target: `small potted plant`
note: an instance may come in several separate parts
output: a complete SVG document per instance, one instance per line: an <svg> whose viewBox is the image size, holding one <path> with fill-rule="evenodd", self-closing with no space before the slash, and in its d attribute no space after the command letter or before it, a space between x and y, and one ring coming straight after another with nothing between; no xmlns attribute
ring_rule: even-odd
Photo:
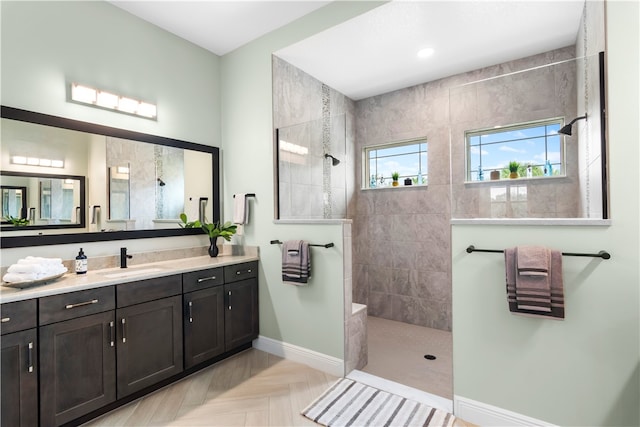
<svg viewBox="0 0 640 427"><path fill-rule="evenodd" d="M201 228L208 236L210 241L210 245L208 249L208 252L211 257L215 257L218 255L217 238L220 237L224 238L226 241L230 241L232 236L237 231L237 225L227 222L223 224L219 222L215 223L200 222L199 220L189 222L185 213L181 213L180 218L183 223L179 225L183 228Z"/></svg>
<svg viewBox="0 0 640 427"><path fill-rule="evenodd" d="M398 183L399 178L399 174L398 172L394 172L392 173L392 177L393 183L392 181L392 186L397 187L395 186L399 186L399 181Z"/></svg>
<svg viewBox="0 0 640 427"><path fill-rule="evenodd" d="M20 218L7 215L5 218L6 221L10 223L15 227L26 226L29 224L29 220L25 218Z"/></svg>
<svg viewBox="0 0 640 427"><path fill-rule="evenodd" d="M509 178L514 179L519 177L518 172L520 165L517 161L510 161L508 166L509 172L510 170Z"/></svg>

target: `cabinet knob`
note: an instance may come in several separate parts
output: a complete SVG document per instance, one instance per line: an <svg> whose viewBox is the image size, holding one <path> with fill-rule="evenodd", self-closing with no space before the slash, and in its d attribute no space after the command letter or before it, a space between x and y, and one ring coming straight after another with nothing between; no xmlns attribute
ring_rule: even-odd
<svg viewBox="0 0 640 427"><path fill-rule="evenodd" d="M232 310L232 306L230 304L228 307L229 310Z"/></svg>
<svg viewBox="0 0 640 427"><path fill-rule="evenodd" d="M232 291L228 291L228 295L231 296L232 295Z"/></svg>
<svg viewBox="0 0 640 427"><path fill-rule="evenodd" d="M10 321L10 317L5 317L1 319L0 322L2 323L6 323Z"/></svg>

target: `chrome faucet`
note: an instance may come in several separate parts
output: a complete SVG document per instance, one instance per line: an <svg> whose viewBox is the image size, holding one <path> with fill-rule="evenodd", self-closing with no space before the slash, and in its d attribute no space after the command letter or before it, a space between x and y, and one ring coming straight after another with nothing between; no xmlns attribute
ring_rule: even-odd
<svg viewBox="0 0 640 427"><path fill-rule="evenodd" d="M127 259L131 259L133 256L127 254L127 249L128 248L124 247L120 249L120 268L127 268Z"/></svg>

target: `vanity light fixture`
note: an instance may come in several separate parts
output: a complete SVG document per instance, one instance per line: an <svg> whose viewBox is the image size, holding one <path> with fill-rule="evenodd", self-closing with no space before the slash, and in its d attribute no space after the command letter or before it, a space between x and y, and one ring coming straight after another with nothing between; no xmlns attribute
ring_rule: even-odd
<svg viewBox="0 0 640 427"><path fill-rule="evenodd" d="M106 91L75 83L71 83L71 100L80 103L103 108L147 118L153 119L157 119L157 109L156 105Z"/></svg>
<svg viewBox="0 0 640 427"><path fill-rule="evenodd" d="M64 160L55 160L43 158L39 158L22 156L11 156L11 164L34 166L47 167L60 168L64 167Z"/></svg>

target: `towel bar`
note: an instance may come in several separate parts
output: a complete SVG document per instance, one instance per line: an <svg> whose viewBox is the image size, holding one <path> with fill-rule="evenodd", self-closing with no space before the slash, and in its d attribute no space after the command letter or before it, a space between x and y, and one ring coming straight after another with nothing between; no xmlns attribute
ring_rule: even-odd
<svg viewBox="0 0 640 427"><path fill-rule="evenodd" d="M328 243L326 244L309 244L309 246L318 247L330 248L335 246L334 243ZM281 244L283 243L279 240L272 240L271 239L270 244Z"/></svg>
<svg viewBox="0 0 640 427"><path fill-rule="evenodd" d="M607 251L601 250L597 254L589 253L576 253L562 252L563 257L564 256L592 257L601 258L606 260L611 258L611 255ZM473 245L469 245L466 249L467 253L477 252L496 253L503 253L505 250L485 249L478 249Z"/></svg>
<svg viewBox="0 0 640 427"><path fill-rule="evenodd" d="M254 193L249 193L245 194L245 197L256 197L256 194ZM237 197L236 196L234 193L233 198Z"/></svg>

